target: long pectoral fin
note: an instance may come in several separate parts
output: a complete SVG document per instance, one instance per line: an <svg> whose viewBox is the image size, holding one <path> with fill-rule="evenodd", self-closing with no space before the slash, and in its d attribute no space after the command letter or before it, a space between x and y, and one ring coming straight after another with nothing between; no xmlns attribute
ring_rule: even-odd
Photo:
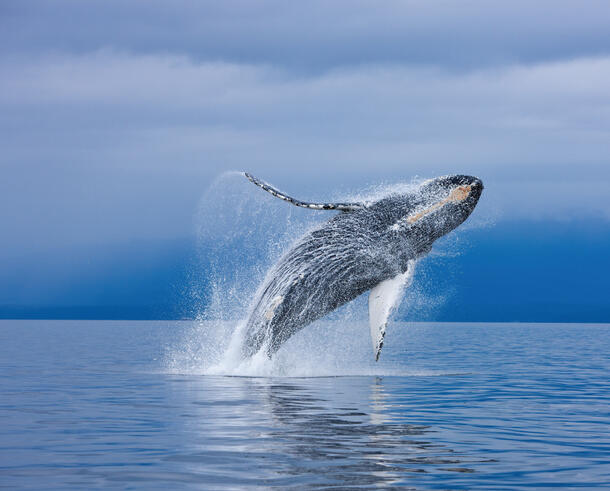
<svg viewBox="0 0 610 491"><path fill-rule="evenodd" d="M248 173L244 173L245 177L253 183L277 198L284 200L296 206L310 209L323 210L332 210L351 211L364 208L366 207L363 203L316 203L300 201L287 195L265 182L260 180Z"/></svg>
<svg viewBox="0 0 610 491"><path fill-rule="evenodd" d="M405 288L409 286L413 277L415 267L415 261L409 261L407 270L403 273L393 278L384 281L380 283L371 290L369 296L369 323L372 343L376 361L379 359L380 353L383 346L384 338L389 317L399 304Z"/></svg>

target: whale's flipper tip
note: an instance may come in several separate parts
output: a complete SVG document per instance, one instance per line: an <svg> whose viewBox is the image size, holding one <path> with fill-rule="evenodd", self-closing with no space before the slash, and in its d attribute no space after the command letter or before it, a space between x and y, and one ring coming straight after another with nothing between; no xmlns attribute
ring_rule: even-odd
<svg viewBox="0 0 610 491"><path fill-rule="evenodd" d="M415 261L411 260L408 264L406 271L392 278L382 281L371 290L369 296L369 324L373 349L375 356L375 361L379 360L380 354L383 347L386 330L390 316L395 311L401 300L404 291L411 283L413 278L415 266Z"/></svg>

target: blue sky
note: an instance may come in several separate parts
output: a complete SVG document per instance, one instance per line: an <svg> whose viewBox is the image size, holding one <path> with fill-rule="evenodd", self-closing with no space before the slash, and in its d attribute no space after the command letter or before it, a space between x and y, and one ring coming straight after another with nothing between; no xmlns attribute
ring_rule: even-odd
<svg viewBox="0 0 610 491"><path fill-rule="evenodd" d="M226 170L248 170L303 198L323 198L356 191L372 184L459 172L482 177L487 190L473 219L483 224L541 221L560 223L593 222L609 230L610 208L610 12L606 1L470 2L272 1L243 2L59 1L4 1L0 6L0 162L0 219L4 254L0 287L7 299L17 277L31 278L22 291L50 290L55 273L42 273L39 264L57 264L70 255L88 257L92 269L100 262L98 250L117 250L117 244L156 243L186 239L195 234L197 205L210 182ZM79 275L72 270L68 283Z"/></svg>

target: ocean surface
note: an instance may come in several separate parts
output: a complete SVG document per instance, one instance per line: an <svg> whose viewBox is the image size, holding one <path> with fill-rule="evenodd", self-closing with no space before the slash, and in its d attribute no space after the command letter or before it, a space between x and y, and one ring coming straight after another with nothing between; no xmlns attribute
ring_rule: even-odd
<svg viewBox="0 0 610 491"><path fill-rule="evenodd" d="M0 321L0 489L236 489L251 488L308 489L407 488L422 489L598 489L610 487L610 325L548 324L459 324L391 323L379 364L375 364L366 325L343 322L318 324L301 332L279 352L277 360L265 366L235 367L223 362L222 354L231 326L212 322L32 321Z"/></svg>

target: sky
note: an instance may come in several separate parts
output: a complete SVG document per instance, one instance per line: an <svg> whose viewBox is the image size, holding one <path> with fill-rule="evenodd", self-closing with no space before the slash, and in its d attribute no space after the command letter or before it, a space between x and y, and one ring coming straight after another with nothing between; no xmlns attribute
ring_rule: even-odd
<svg viewBox="0 0 610 491"><path fill-rule="evenodd" d="M246 170L303 199L320 199L356 192L371 185L453 173L481 176L487 188L473 219L489 224L538 221L565 224L591 221L610 231L610 10L606 2L528 1L499 2L475 1L190 1L5 1L0 4L0 213L3 249L0 304L24 302L32 292L53 290L53 277L70 283L87 264L90 275L119 248L132 256L135 244L175 244L195 235L198 206L210 183L225 171Z"/></svg>

